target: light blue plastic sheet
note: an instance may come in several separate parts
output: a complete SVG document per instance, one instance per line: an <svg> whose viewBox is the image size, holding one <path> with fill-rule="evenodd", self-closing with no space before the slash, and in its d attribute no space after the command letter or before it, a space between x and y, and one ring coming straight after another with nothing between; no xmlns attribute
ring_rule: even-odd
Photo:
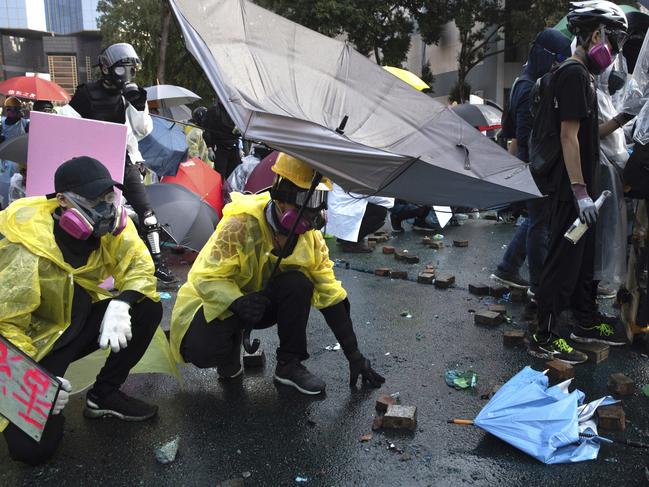
<svg viewBox="0 0 649 487"><path fill-rule="evenodd" d="M585 396L580 390L568 391L569 381L552 387L548 387L548 380L544 373L526 367L504 385L499 390L474 420L474 424L488 432L546 464L571 463L594 459L598 456L600 438L583 438L578 435L585 431L590 434L597 434L596 426L591 417L597 407L617 402L608 397L593 402L591 407L580 408Z"/></svg>

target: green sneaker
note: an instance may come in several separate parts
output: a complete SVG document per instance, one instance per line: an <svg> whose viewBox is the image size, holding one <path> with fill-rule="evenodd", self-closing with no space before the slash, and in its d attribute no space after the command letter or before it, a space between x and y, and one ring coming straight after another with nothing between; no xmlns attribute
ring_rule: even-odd
<svg viewBox="0 0 649 487"><path fill-rule="evenodd" d="M606 323L602 323L589 327L575 326L571 334L570 338L576 342L583 343L590 343L594 342L603 343L612 346L622 346L627 343L626 334L620 327L615 327Z"/></svg>
<svg viewBox="0 0 649 487"><path fill-rule="evenodd" d="M544 342L539 335L533 335L528 350L528 354L537 358L549 360L559 360L571 364L580 364L587 361L587 355L573 348L562 338L552 336Z"/></svg>

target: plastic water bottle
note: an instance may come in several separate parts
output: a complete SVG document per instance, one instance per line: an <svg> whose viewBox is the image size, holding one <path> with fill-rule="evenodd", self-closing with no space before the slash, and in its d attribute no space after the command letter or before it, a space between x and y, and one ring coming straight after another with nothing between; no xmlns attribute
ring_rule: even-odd
<svg viewBox="0 0 649 487"><path fill-rule="evenodd" d="M588 228L588 226L586 223L582 223L580 219L577 218L563 236L573 244L576 244L581 238L584 234ZM606 199L611 196L611 192L607 190L604 190L594 203L598 210L600 209Z"/></svg>

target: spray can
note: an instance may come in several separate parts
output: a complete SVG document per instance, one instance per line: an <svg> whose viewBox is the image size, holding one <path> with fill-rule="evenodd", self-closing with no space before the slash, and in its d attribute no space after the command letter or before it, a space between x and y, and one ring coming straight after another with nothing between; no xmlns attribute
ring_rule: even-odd
<svg viewBox="0 0 649 487"><path fill-rule="evenodd" d="M569 228L564 235L564 237L573 244L576 244L581 238L584 234L588 228L588 226L586 223L582 223L578 217ZM607 190L604 190L594 203L598 210L600 209L606 199L611 196L611 192Z"/></svg>

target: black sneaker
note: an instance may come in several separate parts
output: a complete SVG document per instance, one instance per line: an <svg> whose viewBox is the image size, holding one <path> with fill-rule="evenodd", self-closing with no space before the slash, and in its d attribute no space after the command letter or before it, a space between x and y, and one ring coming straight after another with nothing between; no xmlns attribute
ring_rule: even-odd
<svg viewBox="0 0 649 487"><path fill-rule="evenodd" d="M324 381L307 370L307 368L297 361L282 363L278 362L274 376L275 380L285 385L292 386L302 393L310 395L316 395L324 392L326 385Z"/></svg>
<svg viewBox="0 0 649 487"><path fill-rule="evenodd" d="M580 364L586 362L588 358L587 355L573 348L562 338L552 336L546 341L542 341L538 335L532 335L528 349L528 354L534 357L549 360L558 360L570 364Z"/></svg>
<svg viewBox="0 0 649 487"><path fill-rule="evenodd" d="M571 334L570 338L576 342L583 343L591 343L595 342L602 343L612 346L622 346L627 343L626 334L620 327L605 323L601 323L590 327L575 326Z"/></svg>
<svg viewBox="0 0 649 487"><path fill-rule="evenodd" d="M390 221L393 233L402 233L405 231L401 224L403 222L400 220L392 214L390 216Z"/></svg>
<svg viewBox="0 0 649 487"><path fill-rule="evenodd" d="M440 231L441 227L435 225L431 225L423 219L421 220L415 219L412 228L413 231L423 232L427 232L436 233Z"/></svg>
<svg viewBox="0 0 649 487"><path fill-rule="evenodd" d="M155 265L155 272L154 274L157 279L166 284L169 284L177 281L177 279L173 273L168 269L166 265L162 259L158 259L154 261Z"/></svg>
<svg viewBox="0 0 649 487"><path fill-rule="evenodd" d="M158 406L148 404L138 399L129 396L118 389L105 396L99 397L91 391L88 392L86 398L86 406L83 413L85 417L94 419L112 416L125 421L143 421L151 418L157 414L158 410Z"/></svg>
<svg viewBox="0 0 649 487"><path fill-rule="evenodd" d="M529 288L529 282L525 279L521 277L518 273L514 274L506 273L501 271L498 269L489 277L503 284L508 287L512 287L521 289L525 289Z"/></svg>

